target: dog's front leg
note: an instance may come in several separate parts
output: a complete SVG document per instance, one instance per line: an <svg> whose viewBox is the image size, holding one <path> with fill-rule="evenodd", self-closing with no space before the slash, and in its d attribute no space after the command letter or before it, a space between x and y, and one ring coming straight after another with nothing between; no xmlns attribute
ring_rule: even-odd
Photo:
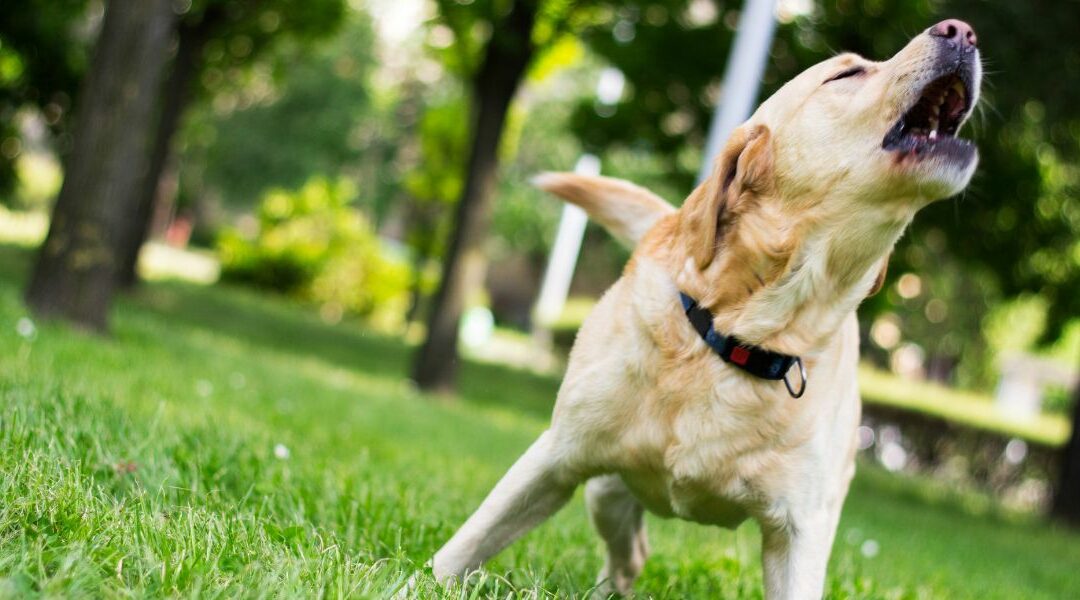
<svg viewBox="0 0 1080 600"><path fill-rule="evenodd" d="M552 432L548 431L540 436L501 479L476 511L448 542L435 554L432 563L435 579L442 583L476 569L486 560L553 514L567 502L579 482L562 463L554 445Z"/></svg>
<svg viewBox="0 0 1080 600"><path fill-rule="evenodd" d="M803 512L781 526L762 524L763 540L762 544L765 593L767 600L805 600L821 598L824 591L827 567L839 520L842 498L816 510Z"/></svg>

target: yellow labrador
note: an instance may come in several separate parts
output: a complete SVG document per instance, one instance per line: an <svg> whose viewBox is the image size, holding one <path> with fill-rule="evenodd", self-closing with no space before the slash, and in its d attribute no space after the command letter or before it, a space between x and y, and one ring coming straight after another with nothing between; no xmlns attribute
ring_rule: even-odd
<svg viewBox="0 0 1080 600"><path fill-rule="evenodd" d="M859 351L855 307L881 283L890 250L920 207L963 190L977 165L975 146L954 136L977 100L981 70L973 29L962 21L948 20L927 29L887 62L872 62L852 54L840 55L807 69L772 96L732 135L709 177L678 210L644 189L617 180L568 174L542 174L536 184L574 203L636 249L620 280L605 294L580 330L549 427L513 466L462 528L435 555L431 566L439 582L465 574L558 510L581 482L586 482L586 502L609 556L598 578L604 592L628 593L648 554L643 511L732 528L750 516L761 524L766 597L775 599L820 597L840 512L854 471L855 434L861 410L855 375Z"/></svg>

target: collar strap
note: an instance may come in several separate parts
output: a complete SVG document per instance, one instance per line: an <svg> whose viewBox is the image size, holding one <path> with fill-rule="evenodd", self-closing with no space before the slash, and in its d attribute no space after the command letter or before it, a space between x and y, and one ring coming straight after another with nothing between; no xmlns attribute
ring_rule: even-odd
<svg viewBox="0 0 1080 600"><path fill-rule="evenodd" d="M721 334L713 328L714 317L710 311L698 305L697 301L680 291L680 297L684 311L691 324L708 346L714 350L723 360L759 378L784 382L791 396L795 398L801 397L805 391L807 382L806 371L800 357L787 355L769 351L759 347L743 343L734 336ZM801 382L800 388L796 391L786 376L793 365L798 365Z"/></svg>

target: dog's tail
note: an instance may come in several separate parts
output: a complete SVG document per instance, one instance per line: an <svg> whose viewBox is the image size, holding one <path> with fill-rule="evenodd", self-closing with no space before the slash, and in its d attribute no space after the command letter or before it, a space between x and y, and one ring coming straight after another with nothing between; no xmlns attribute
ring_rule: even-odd
<svg viewBox="0 0 1080 600"><path fill-rule="evenodd" d="M574 173L548 172L534 176L532 184L584 209L589 216L604 227L621 242L632 249L660 218L675 212L675 208L663 199L646 189L623 180L608 177L579 175Z"/></svg>

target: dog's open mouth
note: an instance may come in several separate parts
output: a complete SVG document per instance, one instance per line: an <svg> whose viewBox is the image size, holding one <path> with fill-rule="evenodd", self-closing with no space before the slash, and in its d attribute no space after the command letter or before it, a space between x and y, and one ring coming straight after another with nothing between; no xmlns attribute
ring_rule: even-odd
<svg viewBox="0 0 1080 600"><path fill-rule="evenodd" d="M957 73L951 73L937 78L926 85L917 101L896 123L885 136L882 145L883 149L918 159L941 157L966 163L975 154L975 147L972 142L955 136L971 106L971 93L963 78Z"/></svg>

